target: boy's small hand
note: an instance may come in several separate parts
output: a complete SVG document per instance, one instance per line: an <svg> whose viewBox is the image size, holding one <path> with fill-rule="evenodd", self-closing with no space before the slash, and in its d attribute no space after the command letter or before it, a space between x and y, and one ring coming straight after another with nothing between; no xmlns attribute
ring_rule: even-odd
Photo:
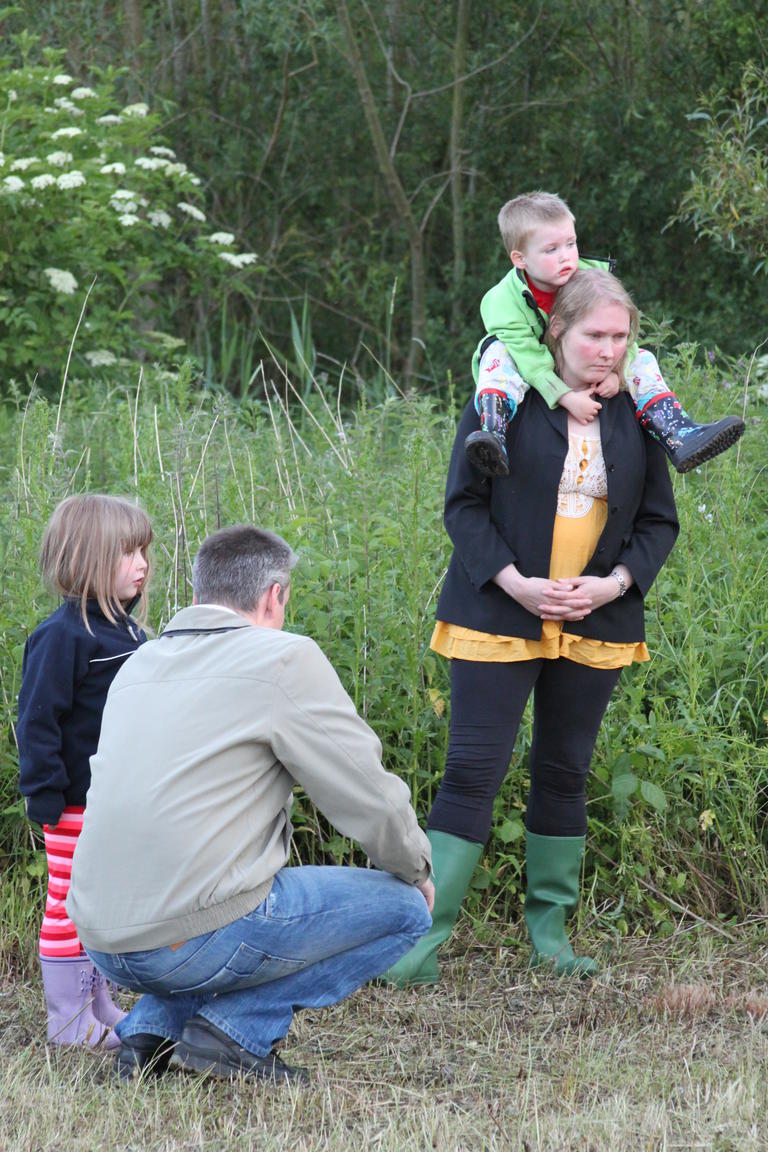
<svg viewBox="0 0 768 1152"><path fill-rule="evenodd" d="M570 390L558 399L558 403L568 411L578 423L585 425L591 422L601 409L601 405L594 397L591 391L580 391Z"/></svg>
<svg viewBox="0 0 768 1152"><path fill-rule="evenodd" d="M620 386L620 382L617 373L612 372L595 388L595 392L602 398L610 398L614 396L619 392Z"/></svg>

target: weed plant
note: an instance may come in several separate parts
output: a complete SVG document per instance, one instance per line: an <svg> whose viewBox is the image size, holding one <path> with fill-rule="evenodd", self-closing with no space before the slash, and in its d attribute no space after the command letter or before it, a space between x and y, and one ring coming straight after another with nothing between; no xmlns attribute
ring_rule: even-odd
<svg viewBox="0 0 768 1152"><path fill-rule="evenodd" d="M112 368L97 383L70 380L58 404L33 394L0 407L3 502L0 511L0 718L3 734L0 762L0 866L3 870L0 950L25 965L32 957L44 870L40 838L27 823L18 797L14 718L25 638L55 604L38 576L37 555L43 527L58 499L85 488L137 496L154 524L151 626L159 632L178 608L191 602L190 565L201 538L222 524L251 519L283 534L299 553L286 627L313 636L327 653L359 710L383 740L385 766L408 781L416 810L424 820L444 766L449 712L447 665L428 650L436 596L451 550L441 524L444 480L458 413L425 397L392 398L345 414L335 393L256 370L244 399L201 390L187 365L174 372L151 370L131 378ZM646 603L651 663L625 671L601 729L589 789L590 832L581 927L597 926L607 937L641 929L667 934L686 916L713 924L765 914L767 868L763 830L768 806L766 504L762 451L768 409L737 372L700 363L693 347L681 346L664 364L671 383L694 412L719 414L746 406L749 428L741 447L697 472L674 479L682 528L679 543ZM519 913L529 728L524 722L506 782L496 804L494 830L476 875L470 909L477 926ZM356 846L336 834L301 796L294 807L294 853L303 862L363 862Z"/></svg>

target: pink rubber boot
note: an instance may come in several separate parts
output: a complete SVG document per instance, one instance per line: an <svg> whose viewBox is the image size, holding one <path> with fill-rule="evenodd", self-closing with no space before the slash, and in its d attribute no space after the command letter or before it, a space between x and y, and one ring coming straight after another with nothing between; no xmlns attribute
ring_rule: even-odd
<svg viewBox="0 0 768 1152"><path fill-rule="evenodd" d="M92 1011L97 1020L111 1029L128 1014L120 1008L116 995L116 987L92 965L92 982L93 1000Z"/></svg>
<svg viewBox="0 0 768 1152"><path fill-rule="evenodd" d="M49 1042L56 1045L79 1045L102 1051L110 1051L120 1047L120 1041L114 1032L94 1016L92 981L93 966L88 956L66 957L54 957L40 957L45 996L48 1013L47 1037Z"/></svg>

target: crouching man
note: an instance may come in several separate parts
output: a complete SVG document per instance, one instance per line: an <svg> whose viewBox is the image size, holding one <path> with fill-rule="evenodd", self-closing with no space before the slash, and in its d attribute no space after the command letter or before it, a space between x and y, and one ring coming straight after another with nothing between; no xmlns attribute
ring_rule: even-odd
<svg viewBox="0 0 768 1152"><path fill-rule="evenodd" d="M406 784L383 769L379 740L359 716L329 662L311 639L282 631L295 555L282 538L248 524L217 531L202 544L193 568L194 605L177 613L160 638L145 644L119 670L107 699L82 833L77 846L67 909L95 966L112 982L145 994L116 1028L121 1040L117 1066L121 1076L171 1067L276 1080L306 1080L306 1072L285 1065L273 1048L288 1032L295 1008L331 1006L391 966L429 928L433 897L429 843L417 824ZM292 789L298 783L339 832L358 841L376 868L286 866L290 855Z"/></svg>

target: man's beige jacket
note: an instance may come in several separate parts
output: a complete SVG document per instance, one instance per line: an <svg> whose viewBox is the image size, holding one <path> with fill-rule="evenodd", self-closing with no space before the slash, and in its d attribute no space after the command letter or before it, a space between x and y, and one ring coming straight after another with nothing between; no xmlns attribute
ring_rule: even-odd
<svg viewBox="0 0 768 1152"><path fill-rule="evenodd" d="M374 865L414 884L428 878L431 846L417 823L406 783L382 769L380 740L359 716L327 658L311 639L273 629L256 627L226 608L204 604L179 611L161 637L145 644L126 661L109 689L82 830L76 850L67 909L85 946L105 952L135 951L165 946L215 930L254 910L269 893L274 875L287 863L290 851L292 790L298 783L339 832L358 841Z"/></svg>

